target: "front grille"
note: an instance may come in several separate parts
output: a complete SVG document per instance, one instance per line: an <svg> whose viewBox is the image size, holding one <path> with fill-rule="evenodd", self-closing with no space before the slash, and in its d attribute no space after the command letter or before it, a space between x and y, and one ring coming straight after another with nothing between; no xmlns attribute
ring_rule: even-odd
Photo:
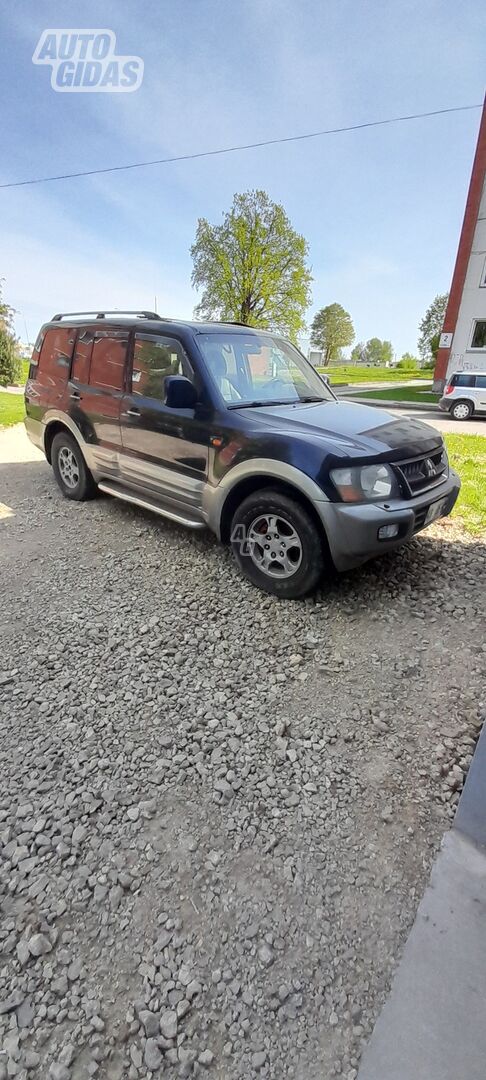
<svg viewBox="0 0 486 1080"><path fill-rule="evenodd" d="M437 487L447 479L448 471L448 462L446 450L443 447L429 455L426 455L396 463L394 467L397 470L404 494L409 498L423 493Z"/></svg>

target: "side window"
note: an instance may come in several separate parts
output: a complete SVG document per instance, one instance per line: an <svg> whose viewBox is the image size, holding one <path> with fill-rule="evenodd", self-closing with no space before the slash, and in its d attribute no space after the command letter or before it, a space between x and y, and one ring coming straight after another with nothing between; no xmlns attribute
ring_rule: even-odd
<svg viewBox="0 0 486 1080"><path fill-rule="evenodd" d="M46 332L42 345L39 358L39 370L42 374L57 380L61 377L66 378L69 369L74 342L75 332L72 328L61 327L55 329L51 329Z"/></svg>
<svg viewBox="0 0 486 1080"><path fill-rule="evenodd" d="M89 385L103 390L114 391L122 391L124 387L124 374L127 351L128 337L125 331L118 332L114 331L98 331L95 335L91 356L91 363L89 377Z"/></svg>
<svg viewBox="0 0 486 1080"><path fill-rule="evenodd" d="M87 330L81 330L78 335L72 364L71 375L71 379L79 382L83 384L87 384L89 380L90 364L94 339L94 334Z"/></svg>
<svg viewBox="0 0 486 1080"><path fill-rule="evenodd" d="M476 387L482 389L486 389L486 375L476 375Z"/></svg>
<svg viewBox="0 0 486 1080"><path fill-rule="evenodd" d="M165 401L165 380L167 376L182 374L190 378L192 374L184 351L182 346L177 340L156 335L135 334L131 389L133 394L154 398Z"/></svg>
<svg viewBox="0 0 486 1080"><path fill-rule="evenodd" d="M452 383L453 386L464 387L469 387L469 388L474 386L474 375L465 373L456 374L453 378Z"/></svg>

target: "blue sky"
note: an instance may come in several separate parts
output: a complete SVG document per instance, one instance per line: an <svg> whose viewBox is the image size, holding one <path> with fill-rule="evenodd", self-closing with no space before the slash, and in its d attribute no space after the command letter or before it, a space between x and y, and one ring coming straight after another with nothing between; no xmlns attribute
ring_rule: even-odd
<svg viewBox="0 0 486 1080"><path fill-rule="evenodd" d="M405 114L483 101L485 64L484 0L369 0L365 5L352 0L154 0L74 3L18 1L2 8L2 143L0 182L187 153ZM312 309L338 300L351 312L358 339L390 338L398 354L416 349L418 321L435 294L449 288L479 122L479 110L398 125L136 171L0 191L0 270L6 299L18 310L17 331L24 341L55 311L99 307L152 307L156 293L159 313L190 318L197 298L191 286L190 248L199 216L217 222L237 191L261 187L283 204L295 228L307 237L314 280ZM143 85L133 94L57 94L50 88L50 68L32 65L31 57L42 30L49 27L79 27L108 27L117 34L117 53L141 55L145 65Z"/></svg>

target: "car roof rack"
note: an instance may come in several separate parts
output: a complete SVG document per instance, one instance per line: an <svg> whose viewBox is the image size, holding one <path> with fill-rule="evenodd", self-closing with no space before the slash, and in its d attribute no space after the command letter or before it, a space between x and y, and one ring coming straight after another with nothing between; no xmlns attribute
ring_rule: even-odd
<svg viewBox="0 0 486 1080"><path fill-rule="evenodd" d="M126 315L147 319L165 321L161 316L154 312L142 310L119 310L115 309L99 310L95 309L91 311L65 312L55 314L50 321L61 321L65 319L93 316L98 320L102 320L109 316L115 316L122 317Z"/></svg>

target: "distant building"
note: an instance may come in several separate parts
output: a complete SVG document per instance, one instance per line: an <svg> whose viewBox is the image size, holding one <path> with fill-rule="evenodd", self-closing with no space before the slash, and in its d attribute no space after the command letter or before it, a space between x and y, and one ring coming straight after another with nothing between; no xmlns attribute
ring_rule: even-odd
<svg viewBox="0 0 486 1080"><path fill-rule="evenodd" d="M447 379L455 370L486 371L486 103L485 99L462 228L448 303L445 315L436 362L434 387L441 390Z"/></svg>

